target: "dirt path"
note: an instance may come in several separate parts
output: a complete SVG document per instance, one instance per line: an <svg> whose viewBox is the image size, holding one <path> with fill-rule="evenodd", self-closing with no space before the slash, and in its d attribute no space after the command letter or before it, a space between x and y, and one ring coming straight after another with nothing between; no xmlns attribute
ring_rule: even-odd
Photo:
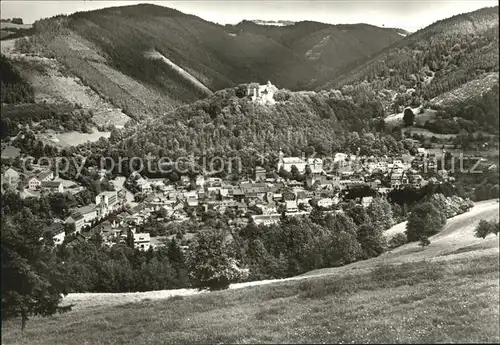
<svg viewBox="0 0 500 345"><path fill-rule="evenodd" d="M154 51L146 52L145 55L147 58L154 59L159 59L167 64L184 78L196 87L208 95L212 95L212 91L205 86L202 82L185 70L157 51L155 49Z"/></svg>

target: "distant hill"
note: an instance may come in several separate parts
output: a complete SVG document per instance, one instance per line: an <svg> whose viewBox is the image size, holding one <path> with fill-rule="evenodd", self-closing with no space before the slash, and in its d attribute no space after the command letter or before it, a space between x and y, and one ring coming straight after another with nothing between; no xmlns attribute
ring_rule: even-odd
<svg viewBox="0 0 500 345"><path fill-rule="evenodd" d="M3 21L0 24L0 40L13 39L25 36L32 35L34 32L34 30L30 24L22 24Z"/></svg>
<svg viewBox="0 0 500 345"><path fill-rule="evenodd" d="M347 69L341 76L323 85L318 89L342 88L346 91L350 88L361 88L366 92L373 94L392 108L392 112L398 112L408 106L417 106L435 97L460 86L489 72L499 72L498 51L498 7L491 7L441 20L408 36L360 64Z"/></svg>
<svg viewBox="0 0 500 345"><path fill-rule="evenodd" d="M336 77L341 69L353 62L371 55L403 38L395 29L385 29L363 24L355 25L333 25L311 22L302 22L282 27L260 25L247 21L234 25L221 26L173 9L147 4L110 8L41 20L34 23L35 34L24 47L29 51L41 51L46 56L58 58L74 74L96 91L108 97L112 103L137 119L163 113L181 104L188 103L207 96L207 88L210 92L244 83L254 81L262 83L270 80L279 87L294 90L312 88L326 78ZM153 50L166 59L151 59L147 53Z"/></svg>

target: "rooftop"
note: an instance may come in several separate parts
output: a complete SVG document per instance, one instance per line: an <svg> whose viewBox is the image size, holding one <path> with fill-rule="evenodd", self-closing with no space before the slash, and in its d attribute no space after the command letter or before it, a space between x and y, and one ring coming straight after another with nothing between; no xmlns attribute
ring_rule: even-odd
<svg viewBox="0 0 500 345"><path fill-rule="evenodd" d="M75 212L78 212L82 214L87 214L96 211L96 205L92 203L90 204L76 209Z"/></svg>

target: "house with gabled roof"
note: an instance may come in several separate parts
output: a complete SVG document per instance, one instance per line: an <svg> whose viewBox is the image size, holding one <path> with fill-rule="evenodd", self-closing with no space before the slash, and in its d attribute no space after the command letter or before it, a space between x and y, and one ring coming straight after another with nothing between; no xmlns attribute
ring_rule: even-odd
<svg viewBox="0 0 500 345"><path fill-rule="evenodd" d="M64 187L62 181L42 181L40 187L43 191L53 193L63 193L64 191Z"/></svg>
<svg viewBox="0 0 500 345"><path fill-rule="evenodd" d="M17 171L12 168L8 168L3 174L2 183L7 183L11 186L13 186L17 185L17 184L20 179L20 175Z"/></svg>

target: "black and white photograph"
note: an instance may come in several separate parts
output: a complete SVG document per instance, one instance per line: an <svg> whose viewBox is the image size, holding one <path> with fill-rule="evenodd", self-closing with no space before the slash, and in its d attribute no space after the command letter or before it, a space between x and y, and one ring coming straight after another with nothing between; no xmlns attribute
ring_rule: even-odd
<svg viewBox="0 0 500 345"><path fill-rule="evenodd" d="M315 344L440 343L500 343L499 182L499 9L497 0L190 0L156 1L70 0L0 0L1 283L1 343L7 345Z"/></svg>

